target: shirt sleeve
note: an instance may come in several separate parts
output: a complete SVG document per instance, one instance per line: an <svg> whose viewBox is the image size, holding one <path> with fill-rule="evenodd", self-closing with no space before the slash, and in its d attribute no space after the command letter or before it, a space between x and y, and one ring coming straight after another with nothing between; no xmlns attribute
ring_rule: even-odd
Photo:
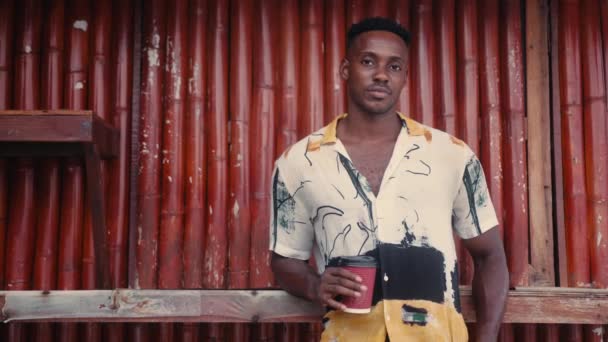
<svg viewBox="0 0 608 342"><path fill-rule="evenodd" d="M272 177L271 203L270 250L284 257L293 258L303 260L309 260L314 240L314 231L302 196L304 183L294 189L289 189L286 183L279 167L276 166Z"/></svg>
<svg viewBox="0 0 608 342"><path fill-rule="evenodd" d="M452 221L453 227L461 238L468 239L478 236L498 225L498 221L496 215L494 207L491 200L484 174L481 164L477 157L471 152L467 159L459 188L453 203Z"/></svg>

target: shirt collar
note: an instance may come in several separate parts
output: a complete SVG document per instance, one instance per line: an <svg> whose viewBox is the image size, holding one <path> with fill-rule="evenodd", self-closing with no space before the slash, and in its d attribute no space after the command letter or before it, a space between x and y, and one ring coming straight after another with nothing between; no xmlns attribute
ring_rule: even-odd
<svg viewBox="0 0 608 342"><path fill-rule="evenodd" d="M407 117L403 114L397 111L396 113L402 121L404 125L407 129L408 135L413 136L425 136L426 140L429 141L431 140L431 132L426 128L422 125L416 121ZM331 144L335 143L337 139L337 127L338 121L348 116L349 114L345 113L338 116L328 125L327 125L323 136L320 142L320 145L324 145Z"/></svg>

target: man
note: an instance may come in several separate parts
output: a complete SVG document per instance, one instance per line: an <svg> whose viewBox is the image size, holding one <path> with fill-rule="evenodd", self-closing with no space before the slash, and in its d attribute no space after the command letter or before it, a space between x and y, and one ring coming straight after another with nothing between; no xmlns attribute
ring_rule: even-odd
<svg viewBox="0 0 608 342"><path fill-rule="evenodd" d="M461 237L476 263L473 290L477 314L475 334L478 341L496 341L503 313L508 286L508 277L504 252L499 236L496 217L479 160L463 142L445 133L418 123L396 112L397 101L406 81L409 35L401 26L387 19L372 18L355 25L348 31L347 53L340 70L348 89L348 113L340 116L327 126L292 146L277 160L273 178L273 197L270 245L273 271L279 284L291 294L321 303L330 309L324 320L323 341L465 341L469 337L460 310L456 254L452 233L454 229ZM379 264L374 290L373 308L369 314L345 313L338 296L360 296L367 289L356 275L340 268L328 267L338 256L369 255L376 257ZM320 275L307 262L313 251Z"/></svg>

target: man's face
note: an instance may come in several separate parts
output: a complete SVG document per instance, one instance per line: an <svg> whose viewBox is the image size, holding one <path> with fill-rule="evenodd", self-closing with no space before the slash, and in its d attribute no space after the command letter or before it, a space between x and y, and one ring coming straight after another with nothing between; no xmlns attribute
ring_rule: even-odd
<svg viewBox="0 0 608 342"><path fill-rule="evenodd" d="M346 80L350 101L362 112L373 114L383 114L394 110L401 91L405 84L407 73L407 57L408 49L404 41L398 35L385 31L369 31L357 36L353 42L341 67L341 75Z"/></svg>

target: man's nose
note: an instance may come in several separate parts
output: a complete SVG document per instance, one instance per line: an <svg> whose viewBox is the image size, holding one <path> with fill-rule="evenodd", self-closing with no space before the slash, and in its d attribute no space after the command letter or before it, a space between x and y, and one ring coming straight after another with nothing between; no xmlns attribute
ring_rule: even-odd
<svg viewBox="0 0 608 342"><path fill-rule="evenodd" d="M385 68L378 68L374 75L374 81L384 83L388 82L388 77L386 71L383 69Z"/></svg>

